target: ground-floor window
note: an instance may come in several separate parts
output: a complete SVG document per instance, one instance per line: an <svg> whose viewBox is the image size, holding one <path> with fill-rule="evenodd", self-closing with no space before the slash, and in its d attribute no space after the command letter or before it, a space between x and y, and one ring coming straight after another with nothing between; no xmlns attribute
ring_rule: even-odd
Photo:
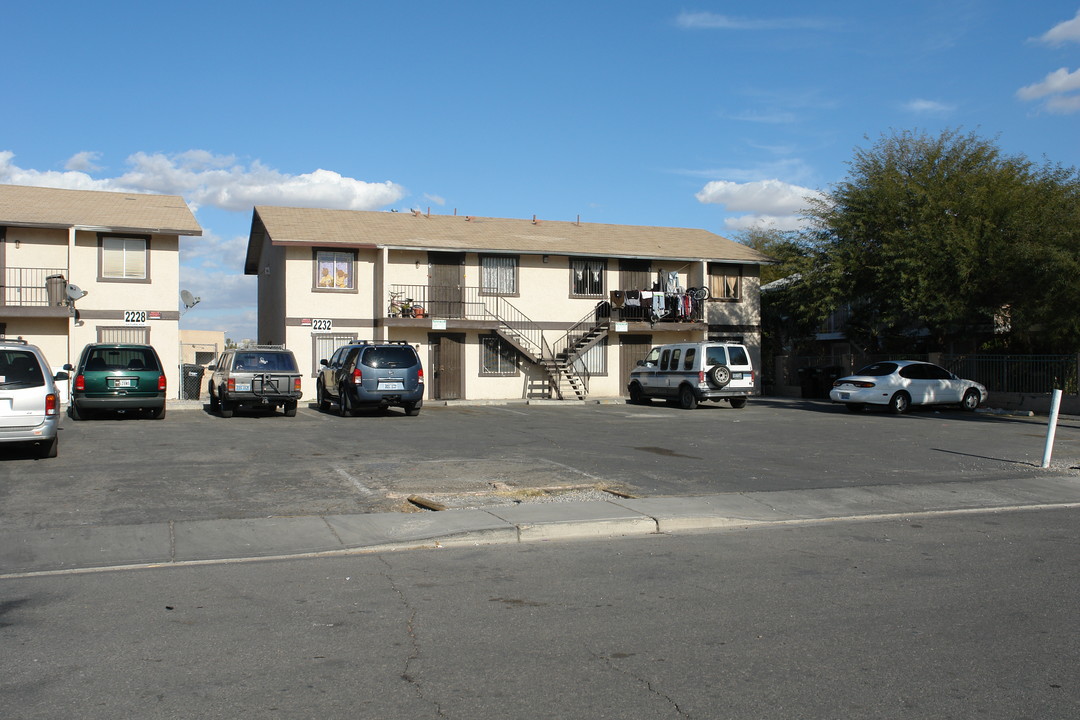
<svg viewBox="0 0 1080 720"><path fill-rule="evenodd" d="M481 337L481 360L480 375L516 375L518 371L518 353L505 339L497 335Z"/></svg>
<svg viewBox="0 0 1080 720"><path fill-rule="evenodd" d="M312 377L317 376L321 367L320 360L331 358L335 351L340 347L354 341L357 337L357 333L345 334L332 334L328 333L324 334L312 334L313 346L313 358Z"/></svg>
<svg viewBox="0 0 1080 720"><path fill-rule="evenodd" d="M97 343L124 344L150 344L150 328L144 327L102 326L97 326Z"/></svg>
<svg viewBox="0 0 1080 720"><path fill-rule="evenodd" d="M574 362L574 366L577 371L587 370L589 376L594 376L607 375L608 341L606 337L599 342L587 351Z"/></svg>

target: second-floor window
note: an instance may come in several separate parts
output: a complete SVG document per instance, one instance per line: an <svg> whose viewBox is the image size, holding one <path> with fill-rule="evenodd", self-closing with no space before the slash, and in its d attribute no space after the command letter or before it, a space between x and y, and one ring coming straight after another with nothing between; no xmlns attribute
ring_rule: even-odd
<svg viewBox="0 0 1080 720"><path fill-rule="evenodd" d="M604 281L605 261L593 259L571 259L571 295L578 296L601 297L605 294Z"/></svg>
<svg viewBox="0 0 1080 720"><path fill-rule="evenodd" d="M144 237L110 236L101 235L100 274L102 280L148 280L148 239Z"/></svg>
<svg viewBox="0 0 1080 720"><path fill-rule="evenodd" d="M355 254L351 252L345 252L322 250L316 251L315 285L316 289L325 290L355 290L355 279L354 274Z"/></svg>
<svg viewBox="0 0 1080 720"><path fill-rule="evenodd" d="M517 276L518 258L514 256L481 256L481 292L485 294L514 295L518 294L517 283Z"/></svg>
<svg viewBox="0 0 1080 720"><path fill-rule="evenodd" d="M711 299L730 300L741 300L742 269L740 265L717 264L709 264L709 290Z"/></svg>

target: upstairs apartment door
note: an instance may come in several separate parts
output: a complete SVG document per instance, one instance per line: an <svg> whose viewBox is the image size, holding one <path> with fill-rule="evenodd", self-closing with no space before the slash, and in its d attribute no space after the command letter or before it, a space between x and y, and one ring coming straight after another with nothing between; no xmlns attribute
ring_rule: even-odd
<svg viewBox="0 0 1080 720"><path fill-rule="evenodd" d="M465 318L464 289L464 274L465 254L448 252L428 252L429 268L428 306L427 311L430 317L441 318Z"/></svg>
<svg viewBox="0 0 1080 720"><path fill-rule="evenodd" d="M619 281L621 290L650 290L653 285L653 281L651 269L651 262L647 260L623 259L619 263Z"/></svg>

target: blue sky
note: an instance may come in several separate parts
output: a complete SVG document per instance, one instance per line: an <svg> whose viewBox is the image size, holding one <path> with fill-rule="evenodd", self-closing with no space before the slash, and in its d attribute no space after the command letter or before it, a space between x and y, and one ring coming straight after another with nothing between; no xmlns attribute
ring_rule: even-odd
<svg viewBox="0 0 1080 720"><path fill-rule="evenodd" d="M417 208L439 213L703 228L729 237L757 223L793 229L805 197L844 179L853 150L893 131L959 129L993 139L1007 152L1077 167L1080 157L1080 0L910 0L906 2L620 2L275 2L45 2L5 6L4 66L0 78L6 110L0 114L0 183L179 194L188 199L206 235L182 242L182 286L203 299L182 321L182 327L224 330L235 339L254 336L254 278L242 276L244 250L254 204L381 210Z"/></svg>

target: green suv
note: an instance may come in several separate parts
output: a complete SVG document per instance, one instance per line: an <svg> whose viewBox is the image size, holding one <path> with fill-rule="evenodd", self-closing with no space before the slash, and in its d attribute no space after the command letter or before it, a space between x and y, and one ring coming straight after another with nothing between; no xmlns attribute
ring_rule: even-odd
<svg viewBox="0 0 1080 720"><path fill-rule="evenodd" d="M107 344L97 343L84 346L77 365L65 364L64 369L74 372L69 407L72 420L81 420L101 411L124 413L131 411L147 414L154 419L164 418L166 411L166 377L158 355L152 346L132 344Z"/></svg>

